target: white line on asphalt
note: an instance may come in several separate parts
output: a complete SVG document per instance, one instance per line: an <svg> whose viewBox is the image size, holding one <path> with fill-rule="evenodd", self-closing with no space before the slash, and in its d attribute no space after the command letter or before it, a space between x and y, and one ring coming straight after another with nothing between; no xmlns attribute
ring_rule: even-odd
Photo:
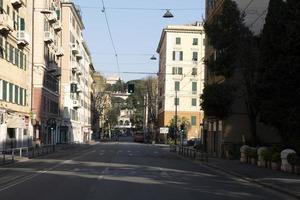
<svg viewBox="0 0 300 200"><path fill-rule="evenodd" d="M74 160L89 154L95 152L95 150L93 150L80 155L73 158L65 161L61 161L61 162L57 164L52 167L42 170L37 171L37 174L30 175L20 180L15 181L15 182L1 188L0 187L0 192L4 191L18 185L30 180L38 176L46 173L56 168L61 165L71 162Z"/></svg>

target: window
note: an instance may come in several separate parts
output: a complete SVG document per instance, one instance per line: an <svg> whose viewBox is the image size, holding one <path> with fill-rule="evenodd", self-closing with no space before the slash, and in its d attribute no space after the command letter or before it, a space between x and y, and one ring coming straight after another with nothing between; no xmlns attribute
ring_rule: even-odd
<svg viewBox="0 0 300 200"><path fill-rule="evenodd" d="M13 84L9 83L9 97L8 101L12 103L13 103Z"/></svg>
<svg viewBox="0 0 300 200"><path fill-rule="evenodd" d="M180 37L176 37L176 44L179 45L181 44L181 38Z"/></svg>
<svg viewBox="0 0 300 200"><path fill-rule="evenodd" d="M11 45L9 45L9 62L13 63L14 61L14 47Z"/></svg>
<svg viewBox="0 0 300 200"><path fill-rule="evenodd" d="M174 75L179 74L177 75L182 75L183 72L182 67L173 67L172 70L172 74Z"/></svg>
<svg viewBox="0 0 300 200"><path fill-rule="evenodd" d="M20 98L19 104L22 105L24 105L23 98L23 93L24 89L22 88L20 88L20 94L19 98Z"/></svg>
<svg viewBox="0 0 300 200"><path fill-rule="evenodd" d="M174 98L174 103L175 105L179 105L179 98Z"/></svg>
<svg viewBox="0 0 300 200"><path fill-rule="evenodd" d="M192 106L197 106L197 99L196 98L192 98Z"/></svg>
<svg viewBox="0 0 300 200"><path fill-rule="evenodd" d="M198 38L193 38L193 45L198 45Z"/></svg>
<svg viewBox="0 0 300 200"><path fill-rule="evenodd" d="M18 66L19 66L19 50L17 49L15 49L15 55L14 64Z"/></svg>
<svg viewBox="0 0 300 200"><path fill-rule="evenodd" d="M19 30L21 31L25 31L25 19L24 18L20 18Z"/></svg>
<svg viewBox="0 0 300 200"><path fill-rule="evenodd" d="M4 52L3 43L3 39L1 35L0 38L0 58L4 58ZM0 9L1 9L1 8L0 7Z"/></svg>
<svg viewBox="0 0 300 200"><path fill-rule="evenodd" d="M19 104L19 87L15 85L15 94L14 103Z"/></svg>
<svg viewBox="0 0 300 200"><path fill-rule="evenodd" d="M192 68L192 75L195 75L193 76L197 75L197 68Z"/></svg>
<svg viewBox="0 0 300 200"><path fill-rule="evenodd" d="M193 56L192 60L194 61L198 61L198 52L193 52Z"/></svg>
<svg viewBox="0 0 300 200"><path fill-rule="evenodd" d="M191 124L192 126L196 126L197 123L196 116L191 116Z"/></svg>
<svg viewBox="0 0 300 200"><path fill-rule="evenodd" d="M180 89L180 82L179 81L175 81L175 91L179 91Z"/></svg>
<svg viewBox="0 0 300 200"><path fill-rule="evenodd" d="M173 51L173 60L176 61L182 61L183 59L183 51Z"/></svg>
<svg viewBox="0 0 300 200"><path fill-rule="evenodd" d="M2 99L5 101L7 101L7 87L8 83L7 82L3 80L2 83Z"/></svg>
<svg viewBox="0 0 300 200"><path fill-rule="evenodd" d="M192 94L196 94L197 92L197 82L192 82Z"/></svg>

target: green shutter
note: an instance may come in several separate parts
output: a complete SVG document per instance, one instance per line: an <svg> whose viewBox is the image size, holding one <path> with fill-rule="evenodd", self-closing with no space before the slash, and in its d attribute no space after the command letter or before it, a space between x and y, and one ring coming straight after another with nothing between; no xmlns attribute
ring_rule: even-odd
<svg viewBox="0 0 300 200"><path fill-rule="evenodd" d="M191 124L192 126L196 126L197 123L196 116L191 116Z"/></svg>
<svg viewBox="0 0 300 200"><path fill-rule="evenodd" d="M13 103L13 84L9 83L9 100L8 101L12 103Z"/></svg>
<svg viewBox="0 0 300 200"><path fill-rule="evenodd" d="M15 85L15 96L14 103L19 104L19 87Z"/></svg>
<svg viewBox="0 0 300 200"><path fill-rule="evenodd" d="M2 83L2 90L3 88L2 93L2 99L5 101L7 101L7 82L3 80Z"/></svg>
<svg viewBox="0 0 300 200"><path fill-rule="evenodd" d="M182 75L182 68L180 66L178 69L178 74Z"/></svg>
<svg viewBox="0 0 300 200"><path fill-rule="evenodd" d="M183 51L180 51L180 59L182 62L183 58Z"/></svg>
<svg viewBox="0 0 300 200"><path fill-rule="evenodd" d="M172 69L172 73L173 75L176 74L176 68L174 66Z"/></svg>
<svg viewBox="0 0 300 200"><path fill-rule="evenodd" d="M20 88L20 99L19 104L22 105L23 105L23 93L24 89L22 88Z"/></svg>
<svg viewBox="0 0 300 200"><path fill-rule="evenodd" d="M25 19L24 18L20 18L20 26L19 30L21 31L25 31Z"/></svg>
<svg viewBox="0 0 300 200"><path fill-rule="evenodd" d="M197 106L197 99L196 98L192 98L192 106Z"/></svg>
<svg viewBox="0 0 300 200"><path fill-rule="evenodd" d="M28 90L24 89L24 98L23 105L26 106L27 102L27 91Z"/></svg>
<svg viewBox="0 0 300 200"><path fill-rule="evenodd" d="M175 60L175 53L177 52L173 51L173 60Z"/></svg>
<svg viewBox="0 0 300 200"><path fill-rule="evenodd" d="M180 89L180 83L181 82L177 81L175 83L175 91L179 91Z"/></svg>
<svg viewBox="0 0 300 200"><path fill-rule="evenodd" d="M181 38L180 37L176 37L176 44L179 44L177 45L181 44Z"/></svg>
<svg viewBox="0 0 300 200"><path fill-rule="evenodd" d="M197 91L197 82L192 82L192 91L195 92Z"/></svg>
<svg viewBox="0 0 300 200"><path fill-rule="evenodd" d="M23 54L24 60L24 64L23 62L24 66L24 70L28 69L27 68L27 58L26 54Z"/></svg>
<svg viewBox="0 0 300 200"><path fill-rule="evenodd" d="M24 57L24 53L20 51L20 68L23 69L24 69L24 59L23 61Z"/></svg>
<svg viewBox="0 0 300 200"><path fill-rule="evenodd" d="M60 12L61 14L60 10L56 10L57 18L59 21L60 19Z"/></svg>
<svg viewBox="0 0 300 200"><path fill-rule="evenodd" d="M18 66L19 68L19 51L20 53L19 49L15 49L15 53L14 64Z"/></svg>

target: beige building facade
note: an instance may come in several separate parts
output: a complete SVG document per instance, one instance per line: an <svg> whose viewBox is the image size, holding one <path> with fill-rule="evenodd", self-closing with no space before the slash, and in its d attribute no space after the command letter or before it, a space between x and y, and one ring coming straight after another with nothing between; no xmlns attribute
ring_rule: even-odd
<svg viewBox="0 0 300 200"><path fill-rule="evenodd" d="M60 107L63 112L63 119L61 127L62 133L67 143L68 142L88 142L91 138L92 131L91 126L91 98L93 79L90 71L92 64L91 56L86 43L83 38L82 32L84 29L81 13L78 7L71 1L64 1L62 3L62 7L63 41L62 39L63 48L66 49L65 55L62 60L61 94L60 102L61 101Z"/></svg>
<svg viewBox="0 0 300 200"><path fill-rule="evenodd" d="M33 57L32 61L33 65L33 93L32 110L34 130L34 141L38 144L55 144L60 142L60 126L61 120L60 116L59 101L60 92L59 90L61 71L61 66L62 56L65 55L61 46L62 36L61 32L62 28L61 23L61 3L59 0L55 1L45 0L40 0L38 1L34 1L33 18Z"/></svg>
<svg viewBox="0 0 300 200"><path fill-rule="evenodd" d="M169 126L177 113L178 128L183 121L190 125L187 128L187 137L188 139L201 137L201 132L200 123L202 123L203 113L200 106L200 98L204 85L204 67L203 63L204 51L204 40L205 36L202 25L198 22L194 23L194 24L178 26L167 26L162 32L161 38L156 52L159 53L159 66L158 89L158 113L159 127Z"/></svg>
<svg viewBox="0 0 300 200"><path fill-rule="evenodd" d="M32 17L31 13L32 7L31 1L19 0L21 1L0 0L0 150L27 146L31 146L32 136L32 126L30 122L31 94L31 65L32 33L32 28L31 23Z"/></svg>

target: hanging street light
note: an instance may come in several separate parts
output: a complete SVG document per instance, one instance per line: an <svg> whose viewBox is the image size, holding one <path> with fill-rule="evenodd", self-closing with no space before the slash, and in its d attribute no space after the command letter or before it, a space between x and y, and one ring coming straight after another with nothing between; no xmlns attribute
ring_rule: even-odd
<svg viewBox="0 0 300 200"><path fill-rule="evenodd" d="M174 17L172 13L171 13L169 9L167 9L165 15L164 13L163 18L173 18Z"/></svg>
<svg viewBox="0 0 300 200"><path fill-rule="evenodd" d="M152 60L156 60L158 59L154 56L156 55L151 55L153 56L149 59Z"/></svg>

